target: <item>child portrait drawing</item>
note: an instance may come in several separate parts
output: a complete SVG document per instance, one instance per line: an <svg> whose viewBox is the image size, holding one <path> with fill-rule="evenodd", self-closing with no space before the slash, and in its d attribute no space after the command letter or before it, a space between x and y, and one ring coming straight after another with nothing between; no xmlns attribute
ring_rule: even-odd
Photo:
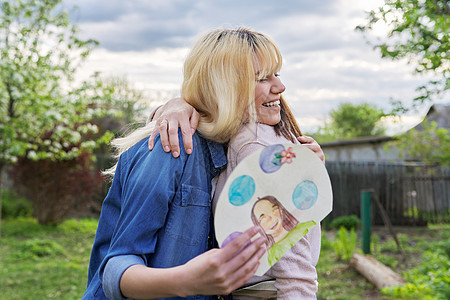
<svg viewBox="0 0 450 300"><path fill-rule="evenodd" d="M274 196L266 196L258 199L253 205L251 212L251 217L253 224L260 227L262 233L266 240L268 252L268 260L271 267L293 246L305 235L306 235L312 226L316 225L316 221L311 221L300 223Z"/></svg>

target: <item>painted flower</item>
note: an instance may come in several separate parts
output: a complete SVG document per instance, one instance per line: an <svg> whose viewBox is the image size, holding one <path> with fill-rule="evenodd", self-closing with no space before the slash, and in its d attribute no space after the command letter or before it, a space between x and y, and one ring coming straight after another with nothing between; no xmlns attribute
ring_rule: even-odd
<svg viewBox="0 0 450 300"><path fill-rule="evenodd" d="M281 151L281 158L280 160L281 164L288 163L288 164L292 163L292 158L295 158L296 156L294 152L293 154L293 150L292 147L290 147L286 150Z"/></svg>

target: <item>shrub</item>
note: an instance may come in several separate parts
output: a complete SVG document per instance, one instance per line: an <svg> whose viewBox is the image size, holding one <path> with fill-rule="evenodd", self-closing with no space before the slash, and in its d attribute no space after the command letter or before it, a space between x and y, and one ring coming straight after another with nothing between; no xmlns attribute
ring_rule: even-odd
<svg viewBox="0 0 450 300"><path fill-rule="evenodd" d="M338 260L342 259L345 261L350 261L356 248L357 236L354 230L355 229L351 229L349 233L345 227L341 227L337 233L335 239L333 243L333 247L335 251Z"/></svg>
<svg viewBox="0 0 450 300"><path fill-rule="evenodd" d="M347 216L342 216L335 219L330 223L330 227L338 229L342 227L346 228L348 230L354 229L355 230L357 229L360 223L360 222L359 218L355 215L351 215Z"/></svg>
<svg viewBox="0 0 450 300"><path fill-rule="evenodd" d="M2 199L2 217L5 219L15 218L22 217L28 217L32 216L33 211L32 207L32 203L26 199L18 195L14 192L3 188L1 199Z"/></svg>
<svg viewBox="0 0 450 300"><path fill-rule="evenodd" d="M65 218L72 215L87 213L95 203L92 199L101 191L102 178L98 170L94 169L94 163L87 152L74 159L65 161L58 161L44 160L34 161L26 159L20 159L10 173L18 192L32 202L35 216L40 224L56 224L60 222Z"/></svg>

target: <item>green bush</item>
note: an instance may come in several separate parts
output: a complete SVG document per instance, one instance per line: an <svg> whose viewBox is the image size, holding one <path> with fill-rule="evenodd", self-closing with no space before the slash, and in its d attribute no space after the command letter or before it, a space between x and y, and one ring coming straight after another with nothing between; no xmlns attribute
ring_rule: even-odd
<svg viewBox="0 0 450 300"><path fill-rule="evenodd" d="M355 229L351 229L349 233L345 227L341 227L338 232L333 243L333 247L335 251L338 260L350 261L356 248L357 236L354 230Z"/></svg>
<svg viewBox="0 0 450 300"><path fill-rule="evenodd" d="M347 216L342 216L335 219L330 223L330 227L333 228L338 229L342 227L346 228L348 230L354 229L355 231L359 226L360 222L359 218L355 215L351 215Z"/></svg>
<svg viewBox="0 0 450 300"><path fill-rule="evenodd" d="M7 219L22 217L31 217L33 212L32 203L26 199L17 195L15 192L5 189L3 189L1 197L2 197L2 218Z"/></svg>

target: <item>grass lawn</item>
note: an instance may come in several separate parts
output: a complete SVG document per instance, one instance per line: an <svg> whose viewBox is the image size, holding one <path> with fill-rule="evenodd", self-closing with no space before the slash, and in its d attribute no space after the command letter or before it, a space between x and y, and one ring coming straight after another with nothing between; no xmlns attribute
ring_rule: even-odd
<svg viewBox="0 0 450 300"><path fill-rule="evenodd" d="M86 287L88 262L97 224L97 220L84 220L78 221L70 220L56 227L38 225L34 219L5 220L2 225L2 236L0 240L0 286L1 293L0 298L5 300L14 299L80 299Z"/></svg>
<svg viewBox="0 0 450 300"><path fill-rule="evenodd" d="M58 226L44 226L37 224L35 220L28 218L7 220L2 222L2 235L0 241L0 298L5 300L14 299L80 299L85 289L90 251L94 238L97 221L93 219L75 220L69 220ZM401 243L407 255L404 259L398 252L394 243L384 228L374 228L377 237L374 244L375 256L384 263L390 266L409 280L415 280L413 275L401 273L423 265L422 256L427 251L431 253L437 243L448 251L450 246L449 225L429 228L401 228L397 229ZM337 261L333 246L334 232L328 230L324 235L321 254L318 266L319 283L319 290L318 299L398 299L393 296L389 296L382 294L343 261ZM446 274L436 273L442 278L443 293L448 292L447 284L450 280L447 267ZM427 295L427 299L446 299ZM445 266L434 266L441 269Z"/></svg>

